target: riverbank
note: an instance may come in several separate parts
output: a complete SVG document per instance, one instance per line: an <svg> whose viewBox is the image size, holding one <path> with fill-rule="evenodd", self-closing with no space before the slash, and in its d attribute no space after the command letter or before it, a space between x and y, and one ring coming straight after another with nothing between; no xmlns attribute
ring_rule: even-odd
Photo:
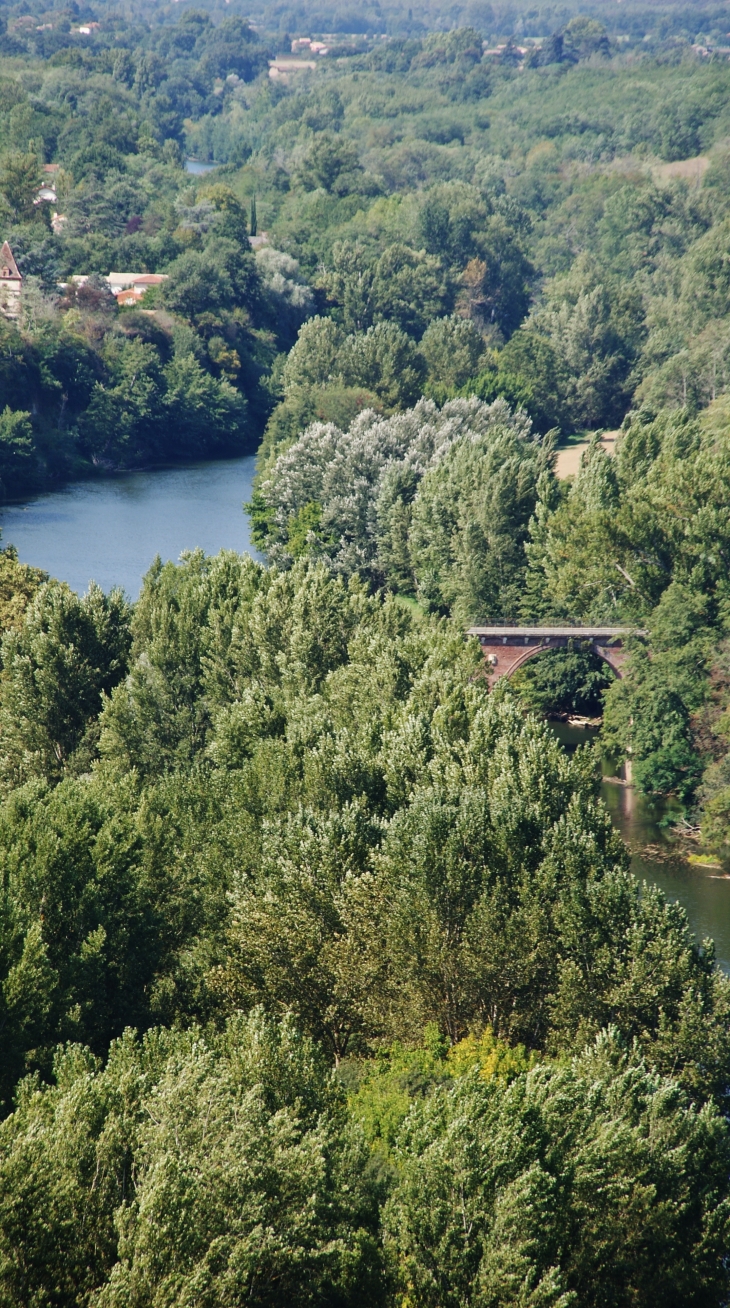
<svg viewBox="0 0 730 1308"><path fill-rule="evenodd" d="M674 836L664 823L666 816L666 806L654 803L630 787L617 787L603 783L602 796L614 824L631 852L631 869L641 882L659 887L670 902L677 902L685 909L692 929L698 942L711 937L715 943L717 963L730 974L730 877L721 866L694 862L684 844Z"/></svg>

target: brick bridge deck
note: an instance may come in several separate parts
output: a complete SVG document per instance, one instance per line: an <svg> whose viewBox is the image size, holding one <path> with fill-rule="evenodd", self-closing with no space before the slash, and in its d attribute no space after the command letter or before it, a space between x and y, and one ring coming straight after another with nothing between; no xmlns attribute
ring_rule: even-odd
<svg viewBox="0 0 730 1308"><path fill-rule="evenodd" d="M620 678L623 664L629 655L623 644L629 635L646 635L643 631L626 627L527 627L475 626L468 629L468 634L479 638L486 662L492 670L488 673L489 684L493 686L502 676L509 676L530 658L545 650L565 648L573 641L589 642L596 654L607 662Z"/></svg>

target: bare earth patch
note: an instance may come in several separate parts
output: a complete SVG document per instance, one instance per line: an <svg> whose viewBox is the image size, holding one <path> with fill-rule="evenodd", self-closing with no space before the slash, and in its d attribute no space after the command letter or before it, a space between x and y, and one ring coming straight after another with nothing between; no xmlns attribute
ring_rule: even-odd
<svg viewBox="0 0 730 1308"><path fill-rule="evenodd" d="M560 480L575 476L579 469L583 452L588 449L589 440L578 442L558 451L556 465L556 475ZM601 444L608 454L613 454L618 431L609 431L602 434Z"/></svg>

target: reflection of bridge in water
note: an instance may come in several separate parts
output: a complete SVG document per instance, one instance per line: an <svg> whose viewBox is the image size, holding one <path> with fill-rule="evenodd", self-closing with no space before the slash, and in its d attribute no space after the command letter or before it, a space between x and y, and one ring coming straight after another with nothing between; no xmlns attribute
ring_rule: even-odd
<svg viewBox="0 0 730 1308"><path fill-rule="evenodd" d="M576 642L589 643L594 652L608 663L620 678L629 651L625 647L625 642L630 635L644 636L645 632L626 627L537 627L475 626L468 629L468 634L479 638L488 667L488 680L491 686L502 677L509 676L529 659L544 651L565 648Z"/></svg>

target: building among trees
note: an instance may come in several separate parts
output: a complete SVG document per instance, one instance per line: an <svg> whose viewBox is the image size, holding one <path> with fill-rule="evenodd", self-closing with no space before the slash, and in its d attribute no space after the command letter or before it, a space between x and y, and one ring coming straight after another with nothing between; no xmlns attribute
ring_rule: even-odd
<svg viewBox="0 0 730 1308"><path fill-rule="evenodd" d="M0 312L8 318L18 318L20 311L22 282L22 278L9 245L5 240L0 251Z"/></svg>

